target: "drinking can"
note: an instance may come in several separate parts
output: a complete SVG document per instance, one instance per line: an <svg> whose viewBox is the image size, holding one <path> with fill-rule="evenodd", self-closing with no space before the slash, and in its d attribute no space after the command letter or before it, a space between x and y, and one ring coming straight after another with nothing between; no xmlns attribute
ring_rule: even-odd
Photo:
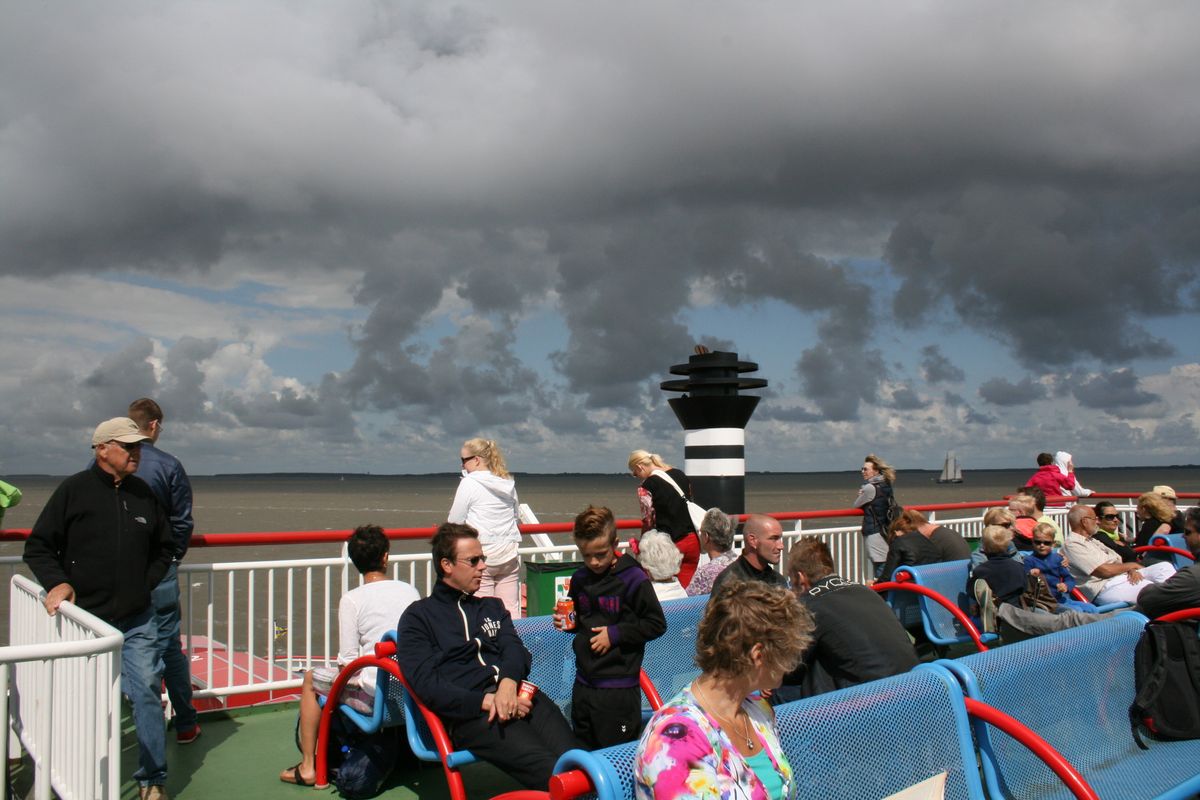
<svg viewBox="0 0 1200 800"><path fill-rule="evenodd" d="M576 617L574 605L574 601L570 599L560 599L556 604L555 613L563 617L562 630L574 630L576 626Z"/></svg>

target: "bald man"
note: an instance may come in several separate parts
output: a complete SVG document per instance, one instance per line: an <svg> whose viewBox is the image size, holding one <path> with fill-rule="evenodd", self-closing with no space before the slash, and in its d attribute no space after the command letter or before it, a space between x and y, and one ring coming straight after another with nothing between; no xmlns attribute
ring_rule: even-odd
<svg viewBox="0 0 1200 800"><path fill-rule="evenodd" d="M783 550L783 536L781 524L773 518L762 514L751 514L743 525L743 548L740 556L718 576L713 585L712 594L716 593L725 582L732 580L756 580L772 585L785 585L785 579L773 568L780 563Z"/></svg>

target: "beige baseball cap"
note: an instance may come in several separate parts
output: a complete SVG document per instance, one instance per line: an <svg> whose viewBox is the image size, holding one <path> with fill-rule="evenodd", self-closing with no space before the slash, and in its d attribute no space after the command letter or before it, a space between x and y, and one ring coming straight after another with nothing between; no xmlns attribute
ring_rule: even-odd
<svg viewBox="0 0 1200 800"><path fill-rule="evenodd" d="M116 441L124 443L131 443L149 441L150 437L142 434L137 425L133 420L127 417L115 417L101 423L96 427L92 439L92 447L111 441Z"/></svg>
<svg viewBox="0 0 1200 800"><path fill-rule="evenodd" d="M1171 487L1167 485L1156 485L1150 490L1154 493L1173 500L1177 500L1177 496L1175 490Z"/></svg>

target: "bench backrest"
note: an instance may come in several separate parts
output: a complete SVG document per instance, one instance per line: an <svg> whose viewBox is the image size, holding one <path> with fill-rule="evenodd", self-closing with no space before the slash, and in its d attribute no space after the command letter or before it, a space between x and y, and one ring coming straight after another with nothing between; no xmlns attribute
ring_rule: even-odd
<svg viewBox="0 0 1200 800"><path fill-rule="evenodd" d="M1091 773L1139 754L1131 734L1128 710L1134 696L1133 654L1147 618L1135 612L1124 612L1102 621L1031 639L948 662L940 662L961 678L968 694L1011 715L1042 736L1090 781ZM975 732L989 773L991 759L1003 766L1003 779L1015 796L1039 796L1061 785L1038 758L1006 735L990 735L978 725Z"/></svg>
<svg viewBox="0 0 1200 800"><path fill-rule="evenodd" d="M934 590L965 611L969 607L965 591L970 564L969 559L932 564L900 567L896 572L907 571L916 583ZM920 596L917 601L927 636L936 644L949 644L970 641L970 637L949 611L936 602ZM902 611L913 601L906 599L913 596L894 591L888 601L897 611L902 623L907 625L911 622Z"/></svg>
<svg viewBox="0 0 1200 800"><path fill-rule="evenodd" d="M575 674L575 658L572 646L574 637L571 633L558 630L553 625L551 614L514 620L514 628L532 657L531 669L528 679L539 687L539 691L558 705L567 719L571 720L571 703Z"/></svg>
<svg viewBox="0 0 1200 800"><path fill-rule="evenodd" d="M983 798L961 690L955 678L941 667L925 666L902 675L779 706L776 710L778 732L794 776L797 796L849 800L887 796L946 771L946 799ZM572 751L561 759L555 771L584 768L597 786L599 800L617 800L634 797L633 779L636 742L594 752Z"/></svg>
<svg viewBox="0 0 1200 800"><path fill-rule="evenodd" d="M708 600L708 594L682 599L666 601L661 604L667 624L667 631L661 637L648 643L643 664L644 670L655 686L664 702L668 702L701 673L694 660L697 630Z"/></svg>
<svg viewBox="0 0 1200 800"><path fill-rule="evenodd" d="M838 800L888 796L942 772L947 772L945 798L975 798L983 796L961 690L955 678L939 667L921 666L908 673L786 704L776 709L777 725L783 746L794 772L798 796L816 796Z"/></svg>
<svg viewBox="0 0 1200 800"><path fill-rule="evenodd" d="M1195 562L1182 555L1170 553L1161 553L1147 552L1143 560L1148 564L1158 560L1170 561L1178 570L1192 566ZM1149 541L1150 545L1167 545L1185 551L1189 551L1184 534L1180 533L1169 533L1152 535Z"/></svg>

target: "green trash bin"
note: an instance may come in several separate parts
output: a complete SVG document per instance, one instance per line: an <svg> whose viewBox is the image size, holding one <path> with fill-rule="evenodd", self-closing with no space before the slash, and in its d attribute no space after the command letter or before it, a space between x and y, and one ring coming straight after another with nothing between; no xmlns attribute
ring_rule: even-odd
<svg viewBox="0 0 1200 800"><path fill-rule="evenodd" d="M536 616L552 614L558 599L566 598L570 577L575 571L584 566L583 562L540 562L526 561L524 565L526 572L526 616Z"/></svg>

